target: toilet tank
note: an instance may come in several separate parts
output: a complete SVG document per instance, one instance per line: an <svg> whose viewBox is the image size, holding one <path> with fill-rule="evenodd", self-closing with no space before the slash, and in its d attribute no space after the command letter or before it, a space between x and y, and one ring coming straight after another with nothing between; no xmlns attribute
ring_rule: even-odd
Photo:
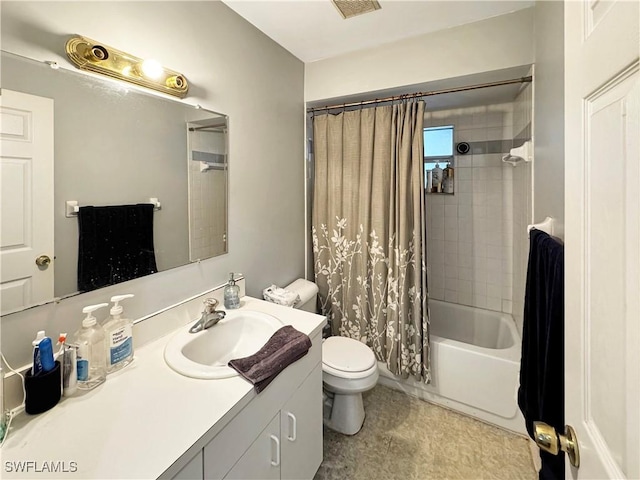
<svg viewBox="0 0 640 480"><path fill-rule="evenodd" d="M300 296L300 303L295 308L314 313L317 313L317 298L318 288L316 284L310 281L303 279L298 279L284 288L286 289L295 292Z"/></svg>

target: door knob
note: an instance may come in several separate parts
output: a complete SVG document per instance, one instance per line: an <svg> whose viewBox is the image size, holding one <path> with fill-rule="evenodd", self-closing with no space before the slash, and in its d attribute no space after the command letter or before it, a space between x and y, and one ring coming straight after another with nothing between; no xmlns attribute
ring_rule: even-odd
<svg viewBox="0 0 640 480"><path fill-rule="evenodd" d="M35 261L35 262L37 266L46 268L51 262L51 260L49 256L45 255L40 255L42 256L37 257Z"/></svg>
<svg viewBox="0 0 640 480"><path fill-rule="evenodd" d="M570 425L565 426L564 434L557 434L555 428L543 422L533 422L534 430L534 439L539 448L556 456L560 450L566 452L569 458L571 465L578 468L580 464L579 448L576 434L574 429Z"/></svg>

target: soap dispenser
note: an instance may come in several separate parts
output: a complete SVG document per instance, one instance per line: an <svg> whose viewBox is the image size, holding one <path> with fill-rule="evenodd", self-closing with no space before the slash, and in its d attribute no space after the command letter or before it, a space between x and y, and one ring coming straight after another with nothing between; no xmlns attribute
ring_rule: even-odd
<svg viewBox="0 0 640 480"><path fill-rule="evenodd" d="M231 272L229 281L227 285L224 290L224 305L226 309L236 309L240 307L239 288L235 281L233 272Z"/></svg>
<svg viewBox="0 0 640 480"><path fill-rule="evenodd" d="M112 373L130 364L133 360L134 353L133 342L133 321L123 316L123 307L118 303L125 299L134 297L133 294L115 295L110 299L114 304L110 311L110 315L103 324L106 340L106 363L107 373Z"/></svg>
<svg viewBox="0 0 640 480"><path fill-rule="evenodd" d="M106 369L105 338L104 329L97 323L96 319L92 314L95 310L109 305L105 303L84 307L82 312L88 315L82 320L82 327L74 334L74 340L77 345L77 388L85 390L92 389L103 383L106 379Z"/></svg>

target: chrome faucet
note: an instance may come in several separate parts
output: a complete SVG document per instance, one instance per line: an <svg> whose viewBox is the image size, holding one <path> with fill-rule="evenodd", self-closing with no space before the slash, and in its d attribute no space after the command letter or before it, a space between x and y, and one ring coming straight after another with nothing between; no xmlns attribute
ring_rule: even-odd
<svg viewBox="0 0 640 480"><path fill-rule="evenodd" d="M201 317L189 330L190 333L197 333L207 329L215 325L226 316L226 311L217 311L216 308L218 304L218 300L211 298L207 298L204 302L205 307Z"/></svg>

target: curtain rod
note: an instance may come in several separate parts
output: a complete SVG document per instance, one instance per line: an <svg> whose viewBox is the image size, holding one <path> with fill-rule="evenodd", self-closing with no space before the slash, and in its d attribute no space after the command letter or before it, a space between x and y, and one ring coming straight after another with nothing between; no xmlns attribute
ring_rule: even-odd
<svg viewBox="0 0 640 480"><path fill-rule="evenodd" d="M344 108L354 106L360 106L381 103L390 101L401 100L412 98L429 96L466 91L518 83L527 83L532 81L532 75L520 78L493 82L438 90L412 93L403 95L391 96L379 99L347 103L317 107L311 107L307 109L307 113L340 108Z"/></svg>

